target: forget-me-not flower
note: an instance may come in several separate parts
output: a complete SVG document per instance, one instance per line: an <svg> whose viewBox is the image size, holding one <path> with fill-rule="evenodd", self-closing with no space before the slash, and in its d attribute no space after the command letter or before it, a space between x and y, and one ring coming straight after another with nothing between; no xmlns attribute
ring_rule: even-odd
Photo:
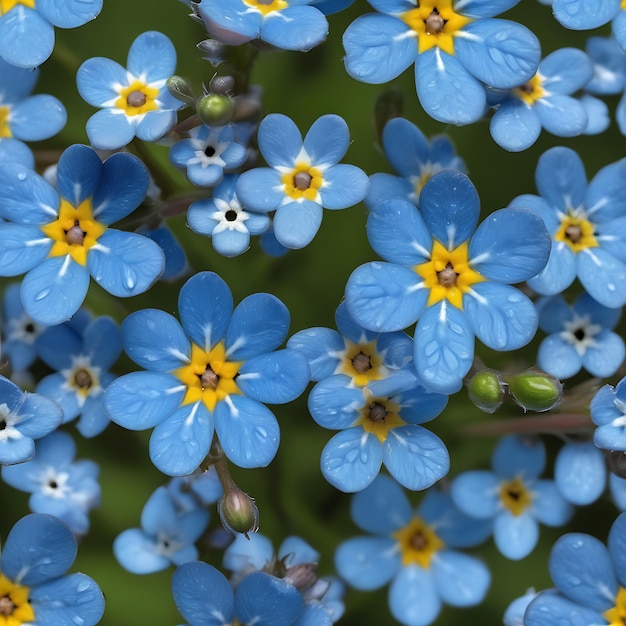
<svg viewBox="0 0 626 626"><path fill-rule="evenodd" d="M176 62L176 50L167 36L155 31L147 31L138 36L130 47L126 69L109 58L96 57L86 60L78 70L76 79L78 90L82 98L91 105L101 109L88 119L86 129L91 144L96 148L106 150L116 150L128 144L135 136L142 140L152 142L161 138L175 126L177 119L177 111L184 104L171 96L166 86L167 79L174 74Z"/></svg>
<svg viewBox="0 0 626 626"><path fill-rule="evenodd" d="M286 403L299 396L309 382L310 372L306 358L293 349L276 350L286 338L290 315L284 304L272 295L263 293L248 296L234 309L231 291L219 276L211 272L202 272L189 279L181 289L178 302L181 324L172 315L156 309L141 310L128 316L121 325L124 350L136 363L147 370L127 374L116 379L104 392L104 409L113 421L130 430L154 429L150 441L150 457L157 468L167 475L187 475L196 470L208 453L215 433L226 456L236 465L246 468L266 466L274 457L279 445L279 427L276 418L264 403Z"/></svg>
<svg viewBox="0 0 626 626"><path fill-rule="evenodd" d="M529 211L505 209L494 212L477 227L480 209L478 194L468 177L454 169L436 173L425 185L419 198L420 210L407 200L397 199L378 203L369 214L367 225L368 239L375 251L385 260L367 263L357 268L348 279L345 295L349 312L360 325L373 330L387 332L407 328L417 320L414 345L415 368L424 385L434 391L448 394L458 391L473 362L475 336L494 350L514 350L528 343L537 330L537 313L531 300L512 285L535 275L545 264L549 251L549 237L542 220Z"/></svg>
<svg viewBox="0 0 626 626"><path fill-rule="evenodd" d="M622 378L615 387L607 384L600 388L593 398L590 404L590 415L593 422L597 426L594 432L594 444L603 450L611 450L626 451L626 378Z"/></svg>
<svg viewBox="0 0 626 626"><path fill-rule="evenodd" d="M476 546L487 538L492 530L490 524L481 520L473 520L456 509L448 495L433 489L429 490L419 506L414 511L401 487L389 477L380 474L369 487L353 496L351 503L352 520L369 535L349 539L341 544L335 554L335 565L338 573L348 584L360 590L370 591L390 583L388 599L391 612L395 619L407 626L426 626L434 622L444 604L460 607L476 605L482 601L490 585L491 577L486 565L476 558L463 553L458 549Z"/></svg>
<svg viewBox="0 0 626 626"><path fill-rule="evenodd" d="M87 575L80 573L65 574L77 556L77 542L71 531L61 522L50 515L30 514L17 521L3 542L0 558L0 597L9 601L2 604L3 611L2 620L9 625L30 624L38 626L66 626L70 624L80 624L84 626L95 626L100 620L104 612L104 597L98 585Z"/></svg>
<svg viewBox="0 0 626 626"><path fill-rule="evenodd" d="M251 210L261 212L276 211L273 220L273 231L278 242L288 248L295 249L303 248L311 242L321 226L323 208L335 210L347 208L363 200L367 192L369 182L366 174L359 168L353 165L339 163L347 151L350 141L348 125L341 117L331 114L318 118L311 127L303 140L298 128L289 117L279 114L270 114L261 121L258 131L258 141L259 149L269 167L255 168L240 174L235 190L241 202Z"/></svg>
<svg viewBox="0 0 626 626"><path fill-rule="evenodd" d="M26 274L21 283L21 297L26 313L39 324L52 325L64 322L77 312L86 295L91 277L105 290L117 297L130 297L146 291L164 270L164 256L158 244L146 237L108 227L129 214L144 200L148 186L147 170L140 160L127 153L115 153L103 163L94 150L84 145L73 145L65 150L59 159L56 189L33 171L17 163L0 163L0 217L10 220L0 224L0 276L13 276Z"/></svg>
<svg viewBox="0 0 626 626"><path fill-rule="evenodd" d="M343 37L346 70L352 77L364 82L377 84L391 81L415 62L415 80L418 97L425 111L437 121L459 125L473 123L484 115L487 105L484 85L502 89L512 88L530 80L536 72L540 57L540 42L527 28L510 20L496 19L497 15L517 4L520 0L475 0L470 2L452 0L371 0L370 4L379 12L359 16L346 30Z"/></svg>
<svg viewBox="0 0 626 626"><path fill-rule="evenodd" d="M560 379L571 378L583 368L593 376L603 378L612 376L623 363L626 352L623 339L613 331L621 316L621 309L603 307L586 293L582 293L570 307L562 296L558 295L542 298L537 303L539 314L539 327L549 335L540 344L536 364L544 371Z"/></svg>
<svg viewBox="0 0 626 626"><path fill-rule="evenodd" d="M604 454L590 441L569 441L560 448L555 459L554 474L554 480L559 491L568 502L578 506L588 505L594 502L604 493L607 481L607 468Z"/></svg>
<svg viewBox="0 0 626 626"><path fill-rule="evenodd" d="M482 470L472 470L459 474L452 483L451 495L455 503L465 514L478 519L493 520L493 534L496 547L507 558L516 560L526 557L534 548L539 538L539 522L551 526L563 526L572 516L573 508L562 496L553 480L539 478L545 467L546 459L545 445L540 440L506 436L501 439L494 451L492 458L492 471Z"/></svg>
<svg viewBox="0 0 626 626"><path fill-rule="evenodd" d="M570 286L577 276L587 293L599 303L610 308L620 307L626 303L626 211L626 189L623 182L626 178L626 158L603 167L588 184L583 162L577 153L566 147L554 147L543 153L539 159L535 174L535 182L540 195L524 194L514 199L508 206L529 209L543 220L552 240L550 255L546 265L536 276L529 277L528 284L541 295L550 295L560 293Z"/></svg>
<svg viewBox="0 0 626 626"><path fill-rule="evenodd" d="M377 173L370 176L370 187L364 202L370 209L382 201L397 197L406 199L418 206L419 196L424 185L431 176L444 169L455 169L466 173L466 167L464 161L456 155L454 146L447 135L437 135L428 140L419 128L404 118L393 118L386 123L382 133L382 144L386 157L397 174Z"/></svg>
<svg viewBox="0 0 626 626"><path fill-rule="evenodd" d="M12 65L25 68L33 68L40 65L49 58L53 50L55 41L54 27L67 29L78 27L94 19L101 11L103 0L56 0L52 2L45 0L4 0L0 5L0 58Z"/></svg>

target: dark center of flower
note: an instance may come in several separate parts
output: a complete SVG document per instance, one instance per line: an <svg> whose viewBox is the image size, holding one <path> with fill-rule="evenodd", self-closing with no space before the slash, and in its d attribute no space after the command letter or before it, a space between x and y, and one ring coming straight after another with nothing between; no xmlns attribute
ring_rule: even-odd
<svg viewBox="0 0 626 626"><path fill-rule="evenodd" d="M24 332L30 334L35 332L35 325L32 323L27 323L24 327Z"/></svg>
<svg viewBox="0 0 626 626"><path fill-rule="evenodd" d="M374 403L370 406L370 410L368 416L372 422L377 423L384 422L387 412L383 404L378 403Z"/></svg>
<svg viewBox="0 0 626 626"><path fill-rule="evenodd" d="M217 388L219 381L219 377L214 371L208 363L203 374L199 377L201 386L203 390L209 389L210 390L214 390Z"/></svg>
<svg viewBox="0 0 626 626"><path fill-rule="evenodd" d="M0 597L0 616L10 616L14 613L15 605L11 599L6 595Z"/></svg>
<svg viewBox="0 0 626 626"><path fill-rule="evenodd" d="M582 237L582 231L579 225L569 225L565 230L565 235L572 243L576 243L580 241Z"/></svg>
<svg viewBox="0 0 626 626"><path fill-rule="evenodd" d="M510 499L514 501L518 501L522 496L522 493L517 489L513 487L509 487L507 490L507 495Z"/></svg>
<svg viewBox="0 0 626 626"><path fill-rule="evenodd" d="M127 97L127 102L130 107L134 107L139 108L146 104L147 98L145 94L142 91L136 90L129 93Z"/></svg>
<svg viewBox="0 0 626 626"><path fill-rule="evenodd" d="M299 172L294 175L294 187L302 191L309 189L312 180L312 176L307 172Z"/></svg>
<svg viewBox="0 0 626 626"><path fill-rule="evenodd" d="M428 540L422 532L417 532L411 537L410 542L410 547L417 551L421 551L425 550L428 546Z"/></svg>
<svg viewBox="0 0 626 626"><path fill-rule="evenodd" d="M93 382L91 376L87 370L82 369L77 371L74 377L74 382L79 388L88 389L90 388Z"/></svg>
<svg viewBox="0 0 626 626"><path fill-rule="evenodd" d="M236 221L237 217L237 211L233 210L234 209L230 209L226 211L225 215L225 219L230 222Z"/></svg>
<svg viewBox="0 0 626 626"><path fill-rule="evenodd" d="M435 6L432 11L430 15L425 19L425 30L427 34L432 35L441 33L447 21L443 19L439 13L437 8Z"/></svg>
<svg viewBox="0 0 626 626"><path fill-rule="evenodd" d="M585 337L585 330L582 328L577 328L573 333L574 337L579 341L582 341Z"/></svg>
<svg viewBox="0 0 626 626"><path fill-rule="evenodd" d="M215 147L211 145L207 145L204 151L204 154L209 158L215 155L216 151Z"/></svg>
<svg viewBox="0 0 626 626"><path fill-rule="evenodd" d="M534 92L535 88L532 82L530 80L517 88L522 92L526 94L531 94Z"/></svg>
<svg viewBox="0 0 626 626"><path fill-rule="evenodd" d="M48 487L54 489L58 488L58 484L55 480L51 479L48 483Z"/></svg>
<svg viewBox="0 0 626 626"><path fill-rule="evenodd" d="M439 272L437 272L438 281L441 286L448 287L452 287L456 285L457 277L460 275L454 271L452 264L448 262L445 268Z"/></svg>
<svg viewBox="0 0 626 626"><path fill-rule="evenodd" d="M270 5L275 1L273 0L257 0L257 3L263 5Z"/></svg>
<svg viewBox="0 0 626 626"><path fill-rule="evenodd" d="M372 366L370 361L370 357L361 352L360 352L351 361L352 365L356 371L360 374L366 373Z"/></svg>
<svg viewBox="0 0 626 626"><path fill-rule="evenodd" d="M69 245L82 245L85 237L87 233L81 228L78 220L75 220L73 226L69 230L65 231L66 240Z"/></svg>
<svg viewBox="0 0 626 626"><path fill-rule="evenodd" d="M0 431L4 430L7 426L7 423L5 419L4 418L0 418Z"/></svg>

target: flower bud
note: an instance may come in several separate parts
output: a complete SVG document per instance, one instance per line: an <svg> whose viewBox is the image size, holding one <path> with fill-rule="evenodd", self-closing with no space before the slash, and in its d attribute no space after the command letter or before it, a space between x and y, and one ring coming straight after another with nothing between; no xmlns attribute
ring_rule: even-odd
<svg viewBox="0 0 626 626"><path fill-rule="evenodd" d="M521 374L507 376L506 381L509 387L509 392L516 402L526 411L544 412L553 408L560 402L563 394L563 390L561 382L557 379L544 372L537 370L529 370Z"/></svg>
<svg viewBox="0 0 626 626"><path fill-rule="evenodd" d="M494 413L502 404L504 397L504 391L503 386L497 374L491 370L483 370L472 377L468 384L468 391L471 401L481 410L488 413Z"/></svg>
<svg viewBox="0 0 626 626"><path fill-rule="evenodd" d="M209 90L211 94L226 95L234 90L235 80L233 76L225 76L215 75L209 83Z"/></svg>
<svg viewBox="0 0 626 626"><path fill-rule="evenodd" d="M232 100L224 95L210 94L201 98L197 104L197 112L202 122L208 126L221 126L226 124L231 121L234 108Z"/></svg>
<svg viewBox="0 0 626 626"><path fill-rule="evenodd" d="M605 451L607 464L608 468L612 473L621 478L626 478L626 452L619 450L614 450L612 451Z"/></svg>
<svg viewBox="0 0 626 626"><path fill-rule="evenodd" d="M187 104L195 105L196 99L190 81L182 76L174 75L167 79L166 84L169 93L175 98Z"/></svg>
<svg viewBox="0 0 626 626"><path fill-rule="evenodd" d="M203 53L203 59L208 61L215 67L226 61L225 50L226 48L224 44L214 39L206 39L197 44L197 48Z"/></svg>
<svg viewBox="0 0 626 626"><path fill-rule="evenodd" d="M226 491L218 503L218 511L222 524L226 529L234 534L241 533L248 539L248 533L257 531L259 526L259 514L258 509L254 503L254 499L237 487L232 487Z"/></svg>

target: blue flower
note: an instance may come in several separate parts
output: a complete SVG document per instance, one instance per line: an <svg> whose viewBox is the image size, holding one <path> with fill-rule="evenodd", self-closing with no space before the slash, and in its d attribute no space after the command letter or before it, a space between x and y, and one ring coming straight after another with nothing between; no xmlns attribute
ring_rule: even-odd
<svg viewBox="0 0 626 626"><path fill-rule="evenodd" d="M560 295L543 298L538 301L539 327L549 335L540 343L537 364L543 370L560 379L571 378L583 368L593 376L601 378L609 377L616 373L623 361L626 353L623 339L613 331L619 320L621 313L621 309L610 309L599 304L584 292L577 299L571 307L566 302Z"/></svg>
<svg viewBox="0 0 626 626"><path fill-rule="evenodd" d="M364 202L370 209L380 202L393 198L403 198L418 206L418 199L422 188L432 175L444 169L455 169L466 173L466 167L464 161L456 155L453 144L446 135L436 135L429 141L415 125L402 118L394 118L387 122L382 132L382 141L385 154L390 163L399 176L382 173L377 173L370 176L370 187Z"/></svg>
<svg viewBox="0 0 626 626"><path fill-rule="evenodd" d="M12 138L22 141L37 141L49 138L56 134L64 127L67 120L67 115L64 107L58 99L50 95L30 95L39 77L39 71L15 67L7 63L0 58L0 138ZM0 30L2 22L0 15Z"/></svg>
<svg viewBox="0 0 626 626"><path fill-rule="evenodd" d="M188 269L187 257L184 250L174 234L164 221L155 228L151 229L140 227L137 231L139 234L144 235L156 242L163 251L165 256L165 267L159 279L168 281L183 277L187 273Z"/></svg>
<svg viewBox="0 0 626 626"><path fill-rule="evenodd" d="M0 58L12 65L25 68L33 68L40 65L49 58L53 50L55 38L54 27L69 29L80 26L96 18L102 9L103 0L56 0L52 2L44 0L9 0L9 2L4 2L0 14Z"/></svg>
<svg viewBox="0 0 626 626"><path fill-rule="evenodd" d="M173 164L180 168L184 168L189 181L195 185L203 187L213 186L221 181L224 171L234 169L243 164L248 155L247 148L236 140L234 126L212 127L201 125L188 132L190 136L175 143L170 149L169 156Z"/></svg>
<svg viewBox="0 0 626 626"><path fill-rule="evenodd" d="M527 82L510 90L501 96L495 106L496 110L490 121L490 132L496 143L507 150L516 152L524 150L534 144L543 128L554 135L561 137L577 136L585 132L588 126L587 110L580 100L571 95L582 89L593 75L593 62L583 51L572 48L562 48L551 53L542 60L535 75Z"/></svg>
<svg viewBox="0 0 626 626"><path fill-rule="evenodd" d="M14 276L26 273L21 285L21 296L25 311L33 320L46 325L59 324L74 315L84 301L89 285L90 274L104 290L118 297L130 297L146 291L164 270L164 255L158 245L146 237L113 229L108 226L129 215L144 199L148 185L148 176L145 166L133 155L122 153L114 154L103 163L93 149L81 145L73 145L66 149L59 160L57 176L58 191L33 171L17 163L0 163L0 216L10 221L0 224L0 276Z"/></svg>
<svg viewBox="0 0 626 626"><path fill-rule="evenodd" d="M552 240L552 246L548 261L540 273L528 280L528 284L541 295L551 295L563 292L578 277L584 288L593 299L606 307L617 308L626 303L626 223L626 198L623 192L623 181L626 177L626 158L603 167L588 184L583 162L577 153L566 147L554 147L543 153L538 162L535 174L536 184L540 195L525 194L513 199L509 207L529 209L543 220Z"/></svg>
<svg viewBox="0 0 626 626"><path fill-rule="evenodd" d="M594 444L602 450L611 450L626 451L626 377L621 379L615 387L607 384L600 388L593 398L590 404L590 418L597 427L594 433Z"/></svg>
<svg viewBox="0 0 626 626"><path fill-rule="evenodd" d="M147 574L163 570L172 565L178 565L198 559L198 551L195 544L207 527L209 520L209 512L200 506L180 513L170 492L167 487L158 487L151 495L143 508L141 516L141 528L127 529L117 536L113 544L114 555L122 567L135 574Z"/></svg>
<svg viewBox="0 0 626 626"><path fill-rule="evenodd" d="M279 114L273 114L265 117L260 124L258 132L258 143L260 152L270 167L248 170L240 175L236 188L237 194L244 206L254 211L265 212L276 211L273 220L274 233L278 242L288 248L295 249L303 248L311 242L321 225L323 208L335 210L347 208L363 200L367 192L369 182L366 174L356 166L339 163L348 149L350 140L348 126L342 118L336 115L324 115L314 122L303 141L297 126L290 118Z"/></svg>
<svg viewBox="0 0 626 626"><path fill-rule="evenodd" d="M41 359L56 372L41 378L36 388L37 392L55 401L64 410L63 424L80 417L77 424L78 431L85 437L93 437L99 434L108 426L109 422L102 406L103 392L116 377L110 370L122 352L122 343L119 328L111 318L103 316L93 320L80 333L67 324L63 324L45 329L37 339L36 346Z"/></svg>
<svg viewBox="0 0 626 626"><path fill-rule="evenodd" d="M73 534L64 524L50 515L30 514L17 521L3 543L0 559L0 593L9 599L9 609L12 613L6 614L7 604L3 604L3 619L9 623L54 626L66 626L70 624L80 624L84 626L93 626L99 622L104 612L104 597L97 584L87 575L80 573L65 574L77 556L77 544Z"/></svg>
<svg viewBox="0 0 626 626"><path fill-rule="evenodd" d="M101 57L95 57L87 60L79 68L76 79L78 90L82 98L92 106L100 108L87 122L86 129L91 144L96 148L106 150L116 150L128 144L135 136L142 140L152 142L161 138L175 126L177 119L176 111L184 105L170 95L165 82L174 73L176 62L176 50L167 36L155 31L147 31L137 37L129 50L126 69L113 60Z"/></svg>
<svg viewBox="0 0 626 626"><path fill-rule="evenodd" d="M303 599L297 588L289 581L283 580L264 572L252 572L241 580L235 590L221 572L207 563L195 561L184 564L177 568L172 578L172 592L176 606L190 626L221 626L232 623L235 618L242 624L253 624L257 626L293 626L303 609Z"/></svg>
<svg viewBox="0 0 626 626"><path fill-rule="evenodd" d="M140 430L155 427L150 440L150 456L155 466L165 474L177 476L193 473L207 455L215 433L226 456L236 465L246 468L265 466L274 458L279 445L279 427L275 416L263 403L286 403L298 397L306 387L310 374L307 359L294 350L276 350L285 339L289 322L289 312L280 300L268 294L254 294L244 299L234 310L231 292L225 282L213 272L202 272L189 279L181 289L178 304L182 325L171 315L156 309L138 311L127 317L122 324L123 348L135 362L148 370L127 374L116 379L106 390L103 401L105 410L111 419L125 428Z"/></svg>
<svg viewBox="0 0 626 626"><path fill-rule="evenodd" d="M205 24L209 33L219 40L232 45L239 45L253 39L260 39L278 48L290 50L306 51L323 42L328 34L328 23L322 11L314 6L313 0L272 0L268 1L258 0L201 0L195 7Z"/></svg>
<svg viewBox="0 0 626 626"><path fill-rule="evenodd" d="M525 626L524 617L525 611L532 600L536 597L537 593L534 589L529 589L524 595L517 598L512 602L509 605L505 611L503 618L504 626Z"/></svg>
<svg viewBox="0 0 626 626"><path fill-rule="evenodd" d="M86 535L89 529L89 511L100 504L100 487L98 482L99 466L91 460L75 460L76 448L75 442L69 434L62 431L55 431L37 441L35 454L32 459L23 463L2 467L2 478L8 485L25 492L30 493L29 506L32 512L52 515L61 520L75 535Z"/></svg>
<svg viewBox="0 0 626 626"><path fill-rule="evenodd" d="M555 460L554 475L554 480L559 491L568 502L578 506L588 505L596 501L604 492L607 481L607 469L604 454L590 441L571 441L562 446L558 452Z"/></svg>
<svg viewBox="0 0 626 626"><path fill-rule="evenodd" d="M217 252L227 257L233 257L242 254L249 248L251 235L258 235L266 231L271 223L268 214L247 210L240 202L236 192L237 174L227 174L219 184L214 188L211 198L193 202L188 209L187 222L193 231L211 238L213 246Z"/></svg>
<svg viewBox="0 0 626 626"><path fill-rule="evenodd" d="M555 589L540 592L530 603L524 615L524 626L552 626L556 624L567 624L571 626L587 626L591 624L620 624L626 619L626 514L622 513L611 526L607 546L593 536L581 533L568 533L559 538L551 550L549 561L549 570Z"/></svg>
<svg viewBox="0 0 626 626"><path fill-rule="evenodd" d="M33 457L35 450L34 440L41 438L56 429L62 421L63 413L60 407L54 402L39 394L24 392L16 384L0 375L0 465L18 463L25 461Z"/></svg>
<svg viewBox="0 0 626 626"><path fill-rule="evenodd" d="M378 203L369 214L367 225L368 240L374 249L386 262L369 262L357 268L349 278L345 293L348 310L355 320L364 327L380 332L389 332L406 328L418 320L415 332L414 353L415 366L422 383L435 392L449 394L458 391L473 362L475 336L492 349L504 351L517 349L532 340L537 327L537 315L533 302L512 285L535 275L545 264L549 251L549 237L541 220L529 211L505 209L494 212L476 229L480 210L478 193L467 176L451 169L435 174L424 186L419 199L420 210L402 198Z"/></svg>
<svg viewBox="0 0 626 626"><path fill-rule="evenodd" d="M369 487L353 496L351 504L352 518L359 528L370 534L350 539L340 544L335 554L335 566L341 577L351 586L364 591L376 589L390 583L388 599L391 612L395 619L408 626L426 626L435 620L444 604L461 607L479 604L485 596L491 580L489 570L481 561L458 550L478 545L490 535L491 528L488 523L471 519L457 510L448 495L433 489L429 490L419 507L414 511L400 486L387 476L379 475Z"/></svg>
<svg viewBox="0 0 626 626"><path fill-rule="evenodd" d="M33 154L29 147L21 141L13 138L0 137L0 163L5 162L18 162L30 169L34 169L35 165L35 159Z"/></svg>
<svg viewBox="0 0 626 626"><path fill-rule="evenodd" d="M206 507L219 501L224 492L213 464L206 471L199 469L195 472L187 476L173 478L167 483L167 488L172 498L179 513L194 510L198 505Z"/></svg>
<svg viewBox="0 0 626 626"><path fill-rule="evenodd" d="M414 63L417 95L425 111L437 121L461 125L475 122L484 115L487 105L484 84L494 88L507 89L515 87L531 79L535 73L540 59L540 46L536 37L526 28L512 21L493 18L516 4L520 0L501 0L494 5L491 0L476 0L470 3L451 0L373 0L369 3L380 12L359 16L346 30L343 37L346 70L354 79L375 84L390 82Z"/></svg>
<svg viewBox="0 0 626 626"><path fill-rule="evenodd" d="M452 483L451 495L456 505L469 516L494 522L493 534L496 547L505 557L515 560L522 559L534 549L539 537L539 522L551 526L563 526L572 516L573 508L562 496L553 480L538 478L545 468L546 452L543 443L539 440L506 436L501 439L495 449L492 458L493 471L471 470L458 475Z"/></svg>

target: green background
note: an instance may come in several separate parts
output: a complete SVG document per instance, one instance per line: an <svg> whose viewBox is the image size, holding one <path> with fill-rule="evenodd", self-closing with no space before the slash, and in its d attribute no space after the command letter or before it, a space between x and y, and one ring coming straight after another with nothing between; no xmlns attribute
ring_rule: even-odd
<svg viewBox="0 0 626 626"><path fill-rule="evenodd" d="M137 577L123 570L112 556L111 541L124 529L137 526L146 498L167 479L151 466L147 451L148 433L127 432L113 424L96 440L81 441L73 425L68 428L78 441L81 458L92 458L101 464L102 505L91 514L92 530L81 542L76 568L92 576L100 585L107 600L103 626L142 625L167 626L182 622L170 595L171 571ZM375 258L365 236L366 208L361 205L342 211L326 211L320 232L310 246L275 260L262 254L256 242L244 256L227 260L214 253L210 240L188 230L183 215L170 221L187 252L191 272L215 270L230 284L236 302L252 292L269 291L284 300L292 314L291 333L312 326L334 326L334 311L342 296L345 283L355 266ZM252 471L232 470L241 488L255 497L260 510L262 531L277 545L288 534L299 534L321 552L320 574L332 574L334 547L359 532L348 517L349 498L324 482L319 469L319 454L332 433L317 426L306 412L306 393L298 402L274 408L281 425L281 447L270 467ZM350 78L343 69L341 35L355 16L372 10L364 1L358 0L350 10L330 17L329 41L308 53L274 51L261 53L255 65L251 82L262 86L263 113L283 113L294 119L304 134L313 121L326 112L340 114L349 124L353 141L345 161L360 166L369 174L390 170L378 142L372 114L377 97L391 86L364 85ZM87 143L83 125L94 110L81 100L74 84L77 65L91 56L106 56L124 64L130 43L143 31L156 29L170 36L179 52L178 73L189 78L198 93L215 72L194 46L205 36L201 27L189 18L184 3L164 0L105 0L102 13L94 22L73 31L57 31L57 49L42 68L37 93L54 93L68 109L69 123L59 136L32 148L56 151L74 143ZM544 133L535 146L521 154L508 154L492 141L486 120L465 128L447 127L427 117L416 99L412 69L390 85L404 96L403 115L428 134L449 132L481 197L483 214L506 206L518 194L535 192L534 171L538 156L549 147L560 144L575 148L584 159L589 179L601 167L623 157L624 138L614 125L601 136L563 140ZM490 565L494 581L483 605L463 611L446 607L436 622L440 626L465 623L499 624L506 605L531 587L542 588L550 585L546 561L550 547L563 530L542 528L540 546L523 562L508 562L489 542L476 551ZM501 423L518 418L521 410L511 405L492 418L474 408L463 390L452 399L446 412L428 426L448 444L452 460L451 477L468 468L487 468L495 438L470 436L463 430L471 424L494 418ZM540 38L544 55L565 45L582 48L588 34L566 31L551 16L550 9L533 0L524 0L505 16L525 24ZM147 295L116 302L92 282L87 303L95 314L110 314L120 322L129 312L151 305L175 314L180 281L157 284ZM347 592L347 612L340 624L392 624L385 589L373 593ZM590 508L578 511L568 528L590 532L604 540L617 511L606 499ZM0 536L27 511L28 496L0 484ZM512 370L533 365L537 339L519 354L493 355L478 347L478 354L490 365ZM167 146L149 146L152 156L168 168L177 194L189 189L182 175L168 166ZM561 442L556 436L547 440L551 459ZM135 367L125 357L116 369L120 374ZM220 552L209 550L208 559L219 567ZM617 97L607 99L613 112ZM220 524L213 512L210 527ZM416 505L421 494L410 494ZM609 34L608 28L592 34Z"/></svg>

